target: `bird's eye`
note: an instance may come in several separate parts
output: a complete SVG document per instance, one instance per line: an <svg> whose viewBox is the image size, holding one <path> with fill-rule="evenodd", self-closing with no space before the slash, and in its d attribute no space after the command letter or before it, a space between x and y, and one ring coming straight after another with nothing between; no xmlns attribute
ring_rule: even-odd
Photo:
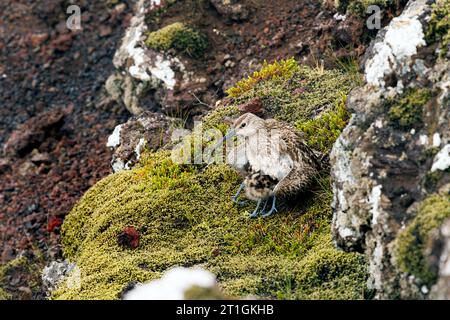
<svg viewBox="0 0 450 320"><path fill-rule="evenodd" d="M241 126L241 128L244 128L246 125L246 123L243 123Z"/></svg>

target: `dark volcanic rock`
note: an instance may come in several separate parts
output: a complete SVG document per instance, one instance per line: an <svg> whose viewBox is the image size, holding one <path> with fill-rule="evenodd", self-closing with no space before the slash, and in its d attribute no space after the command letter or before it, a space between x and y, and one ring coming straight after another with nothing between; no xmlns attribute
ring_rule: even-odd
<svg viewBox="0 0 450 320"><path fill-rule="evenodd" d="M248 18L250 13L248 8L244 4L240 3L242 1L232 0L209 0L212 4L220 14L231 20L238 21L246 20Z"/></svg>
<svg viewBox="0 0 450 320"><path fill-rule="evenodd" d="M56 108L38 115L21 124L11 135L4 145L4 151L7 156L22 156L33 149L37 147L50 135L54 134L62 125L65 116L73 110L73 108Z"/></svg>

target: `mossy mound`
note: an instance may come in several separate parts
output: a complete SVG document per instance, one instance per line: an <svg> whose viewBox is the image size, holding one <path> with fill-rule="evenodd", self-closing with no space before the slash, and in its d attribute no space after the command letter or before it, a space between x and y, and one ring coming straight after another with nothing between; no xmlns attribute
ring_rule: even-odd
<svg viewBox="0 0 450 320"><path fill-rule="evenodd" d="M430 285L435 282L437 275L431 271L426 261L426 257L425 250L432 231L441 226L444 220L450 216L450 197L447 195L432 195L423 201L417 215L412 222L408 225L406 229L401 232L396 242L396 255L399 267L402 271L413 275L424 283Z"/></svg>
<svg viewBox="0 0 450 320"><path fill-rule="evenodd" d="M320 176L311 191L300 196L295 207L284 210L270 218L251 220L244 215L254 209L251 202L244 206L238 206L230 200L242 180L239 175L227 165L213 165L209 166L176 164L171 159L169 150L146 154L135 169L110 175L91 188L66 218L62 228L62 242L66 257L77 264L81 273L81 286L68 288L65 284L54 293L54 299L117 299L124 288L132 281L143 282L158 278L170 267L199 265L216 274L220 286L226 295L238 297L250 294L271 298L308 299L363 299L366 276L366 264L361 254L338 251L332 243L330 229L332 213L330 205L332 197L328 174ZM234 97L236 104L256 96L265 97L264 102L270 101L270 90L277 92L284 90L284 104L278 109L271 109L275 116L295 122L306 119L319 121L321 109L342 100L341 92L347 93L351 85L345 74L335 71L315 70L297 66L289 77L267 77ZM204 126L225 130L222 117L237 114L236 106L218 108L205 118ZM139 232L139 246L135 249L126 249L118 243L118 235L126 228L131 226ZM302 78L302 84L309 86L306 94L291 93ZM307 102L313 100L314 90L316 94L314 107L312 111ZM335 79L334 86L330 85L332 77ZM324 93L321 81L328 91ZM281 94L274 99L281 99Z"/></svg>
<svg viewBox="0 0 450 320"><path fill-rule="evenodd" d="M170 49L174 49L181 53L183 53L195 58L200 58L208 46L208 42L205 36L201 34L197 31L191 28L186 26L182 23L176 22L160 29L154 32L149 33L146 43L147 46L156 50L165 51Z"/></svg>

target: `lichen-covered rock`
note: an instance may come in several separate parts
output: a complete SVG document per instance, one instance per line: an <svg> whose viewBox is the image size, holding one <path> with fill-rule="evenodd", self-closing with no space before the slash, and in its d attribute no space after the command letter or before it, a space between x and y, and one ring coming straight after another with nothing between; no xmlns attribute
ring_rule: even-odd
<svg viewBox="0 0 450 320"><path fill-rule="evenodd" d="M45 287L50 291L54 290L75 267L75 264L72 264L66 261L61 262L53 261L43 269L42 274L42 280Z"/></svg>
<svg viewBox="0 0 450 320"><path fill-rule="evenodd" d="M208 85L208 75L190 72L191 64L186 62L184 57L178 52L169 50L172 44L177 44L182 51L191 53L197 57L198 52L206 48L206 40L181 24L175 24L167 30L161 30L150 34L146 19L168 5L167 1L148 1L140 0L136 5L135 14L122 40L121 45L114 55L113 63L117 69L116 73L110 76L105 85L107 91L113 99L123 104L132 114L137 115L149 110L155 110L156 105L167 114L179 114L195 100L193 94L204 91Z"/></svg>
<svg viewBox="0 0 450 320"><path fill-rule="evenodd" d="M28 257L20 253L19 256L5 264L0 265L0 300L20 300L43 299L43 293L40 275L42 270L41 266L42 262L40 257L32 256Z"/></svg>
<svg viewBox="0 0 450 320"><path fill-rule="evenodd" d="M403 263L398 250L409 237L400 235L407 229L415 228L413 238L422 233L422 239L427 239L432 227L438 227L442 220L431 213L425 220L432 223L428 225L417 222L422 212L434 212L430 206L437 205L433 194L439 194L443 197L448 197L447 185L450 181L447 162L448 154L446 145L450 142L449 118L450 114L450 62L439 54L443 45L441 36L430 42L426 36L433 25L432 12L449 1L439 1L433 6L426 0L412 0L407 5L404 12L379 33L368 51L365 63L365 86L353 90L348 98L347 105L352 113L351 121L335 144L331 156L334 200L333 204L334 212L332 228L335 242L342 248L348 251L366 252L370 267L369 288L375 291L375 298L425 298L435 278L418 274L410 263ZM407 255L406 259L422 259L424 249L417 238L403 254Z"/></svg>
<svg viewBox="0 0 450 320"><path fill-rule="evenodd" d="M111 165L114 172L126 169L130 169L139 161L144 148L154 151L167 144L170 140L172 130L177 123L177 120L166 116L160 113L154 113L147 111L140 115L130 118L126 123L116 126L113 132L109 137L106 145L114 150Z"/></svg>
<svg viewBox="0 0 450 320"><path fill-rule="evenodd" d="M331 195L328 172L317 178L311 191L303 194L292 204L287 203L283 211L269 219L250 219L244 214L253 208L252 202L240 207L229 199L242 181L239 174L226 165L181 164L173 161L169 150L159 150L155 152L144 152L138 164L131 170L123 170L105 178L89 190L66 218L62 227L62 242L65 256L80 268L80 287L69 287L63 284L53 293L53 299L118 299L130 283L144 283L160 278L165 271L176 266L200 267L216 275L218 285L225 295L239 298L250 295L269 298L304 299L363 299L366 279L366 263L360 253L346 253L333 247L330 233L331 213ZM339 124L347 121L346 115L338 112L332 117L328 117L343 100L341 94L345 95L354 84L352 76L336 70L313 69L298 65L293 59L265 66L260 72L264 77L242 82L228 105L220 105L203 119L203 127L227 131L223 118L240 112L237 106L258 99L267 116L280 118L295 124L310 138L313 130L307 130L322 124L324 132L338 130L334 125L327 126L323 115ZM123 246L118 239L131 226L140 240L132 246ZM199 290L190 292L190 298L205 297ZM336 136L330 133L329 140L324 146L331 146ZM308 120L310 125L303 127L298 124ZM314 140L307 138L307 142L314 146ZM203 147L214 141L204 141ZM118 140L113 136L112 143Z"/></svg>

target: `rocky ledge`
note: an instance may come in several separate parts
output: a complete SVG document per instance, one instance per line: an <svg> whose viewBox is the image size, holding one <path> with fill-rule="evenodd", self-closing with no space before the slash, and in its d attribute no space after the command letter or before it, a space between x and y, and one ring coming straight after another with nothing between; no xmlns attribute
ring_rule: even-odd
<svg viewBox="0 0 450 320"><path fill-rule="evenodd" d="M366 85L353 90L349 95L347 106L352 114L351 120L334 146L331 157L333 185L333 236L337 245L347 251L364 252L368 260L370 277L367 288L374 291L374 298L427 298L434 289L434 283L439 283L438 288L442 288L442 281L450 285L445 269L447 256L443 253L441 267L429 265L428 257L432 231L442 225L446 217L450 217L450 156L449 152L450 134L449 122L450 116L449 11L449 2L417 0L409 2L401 15L393 19L387 27L380 31L367 53L364 71Z"/></svg>

